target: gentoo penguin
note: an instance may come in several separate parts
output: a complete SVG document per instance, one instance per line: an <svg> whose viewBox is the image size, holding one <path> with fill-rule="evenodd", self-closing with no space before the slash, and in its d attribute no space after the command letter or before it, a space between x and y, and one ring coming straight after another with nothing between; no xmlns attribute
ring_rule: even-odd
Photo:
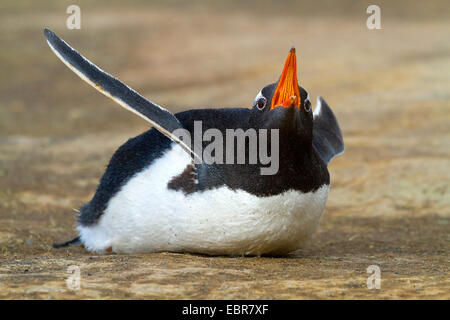
<svg viewBox="0 0 450 320"><path fill-rule="evenodd" d="M117 79L103 71L81 55L47 28L44 33L50 48L67 66L85 81L120 105L151 123L153 128L129 140L114 153L91 201L82 206L78 220L78 236L73 240L54 246L59 247L82 243L86 249L95 253L186 252L219 255L283 255L301 248L317 228L328 196L330 180L327 166L330 160L344 151L343 139L336 118L327 103L319 96L313 113L308 93L298 85L295 47L290 50L281 75L278 81L263 88L256 96L251 108L196 109L174 114L143 97ZM197 150L174 132L180 129L195 135L196 124L200 122L204 133L210 128L225 135L230 129L257 130L265 129L275 133L267 145L278 145L277 169L269 174L262 174L261 166L268 163L258 157L256 162L237 162L238 150L234 147L230 161L206 162ZM247 138L244 146L250 146ZM261 148L253 151L259 153Z"/></svg>

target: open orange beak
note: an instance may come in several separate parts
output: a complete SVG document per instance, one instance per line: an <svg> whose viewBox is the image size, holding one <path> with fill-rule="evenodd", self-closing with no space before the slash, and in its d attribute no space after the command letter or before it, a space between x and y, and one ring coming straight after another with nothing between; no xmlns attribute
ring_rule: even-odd
<svg viewBox="0 0 450 320"><path fill-rule="evenodd" d="M280 78L272 99L271 108L272 109L279 106L286 107L294 106L296 107L300 107L300 95L298 87L297 72L296 54L294 46L292 47L287 58Z"/></svg>

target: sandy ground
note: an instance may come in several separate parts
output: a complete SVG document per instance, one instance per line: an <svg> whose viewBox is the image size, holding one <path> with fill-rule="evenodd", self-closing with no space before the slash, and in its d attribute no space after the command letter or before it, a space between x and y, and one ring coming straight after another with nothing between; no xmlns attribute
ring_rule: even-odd
<svg viewBox="0 0 450 320"><path fill-rule="evenodd" d="M382 8L382 30L368 31L364 4L360 4L345 14L334 7L312 10L313 5L293 5L282 12L265 5L258 10L248 7L161 5L94 5L82 2L82 30L76 31L65 30L65 1L39 7L32 2L25 2L4 2L0 15L0 289L0 298L92 298L297 299L302 298L337 299L450 298L449 262L450 218L450 56L448 3L438 2L438 8L408 8L403 16L397 7ZM51 247L52 242L73 237L76 213L72 210L90 199L112 152L129 138L148 129L140 119L126 112L82 82L56 59L45 43L41 30L48 26L95 62L145 95L175 112L192 107L249 106L257 92L266 84L276 81L289 48L296 44L299 60L299 82L314 97L323 95L335 111L343 130L347 151L330 165L332 184L326 211L319 228L307 248L282 258L231 258L168 253L137 255L93 255L80 248L57 250ZM67 268L72 265L80 266L81 290L73 291L66 286ZM381 290L369 290L366 285L370 264L381 268Z"/></svg>

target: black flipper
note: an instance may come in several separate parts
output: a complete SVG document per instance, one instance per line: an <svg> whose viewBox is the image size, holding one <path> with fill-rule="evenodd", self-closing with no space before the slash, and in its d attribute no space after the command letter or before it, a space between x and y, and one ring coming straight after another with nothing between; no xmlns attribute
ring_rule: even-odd
<svg viewBox="0 0 450 320"><path fill-rule="evenodd" d="M53 248L60 248L67 247L73 245L81 245L81 241L79 236L78 236L73 239L62 243L55 243L53 244Z"/></svg>
<svg viewBox="0 0 450 320"><path fill-rule="evenodd" d="M332 158L343 153L345 150L345 146L340 128L336 118L331 109L322 97L317 98L317 104L313 114L314 115L313 130L313 145L316 151L324 162L326 164L328 164Z"/></svg>
<svg viewBox="0 0 450 320"><path fill-rule="evenodd" d="M201 158L188 146L181 140L179 136L172 133L178 129L183 129L183 127L175 116L171 112L160 106L148 100L116 78L103 71L79 53L51 31L45 28L44 34L50 47L57 57L82 79L99 91L126 109L136 114L152 124L156 129L172 140L177 143L192 156L201 162Z"/></svg>

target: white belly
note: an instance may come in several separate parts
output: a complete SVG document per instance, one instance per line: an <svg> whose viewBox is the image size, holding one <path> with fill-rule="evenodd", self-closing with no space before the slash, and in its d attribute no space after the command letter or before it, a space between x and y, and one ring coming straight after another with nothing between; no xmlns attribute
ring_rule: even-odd
<svg viewBox="0 0 450 320"><path fill-rule="evenodd" d="M282 254L299 249L317 228L328 196L329 189L328 185L324 185L314 192L306 193L291 190L275 196L265 197L258 197L241 190L235 191L225 187L194 193L186 196L182 191L167 190L167 184L171 178L181 173L190 162L190 157L176 144L165 156L155 161L153 165L131 178L111 200L97 224L88 227L78 226L82 241L87 249L96 252L102 253L109 248L118 253L158 252L159 251L192 252L210 254L243 255Z"/></svg>

